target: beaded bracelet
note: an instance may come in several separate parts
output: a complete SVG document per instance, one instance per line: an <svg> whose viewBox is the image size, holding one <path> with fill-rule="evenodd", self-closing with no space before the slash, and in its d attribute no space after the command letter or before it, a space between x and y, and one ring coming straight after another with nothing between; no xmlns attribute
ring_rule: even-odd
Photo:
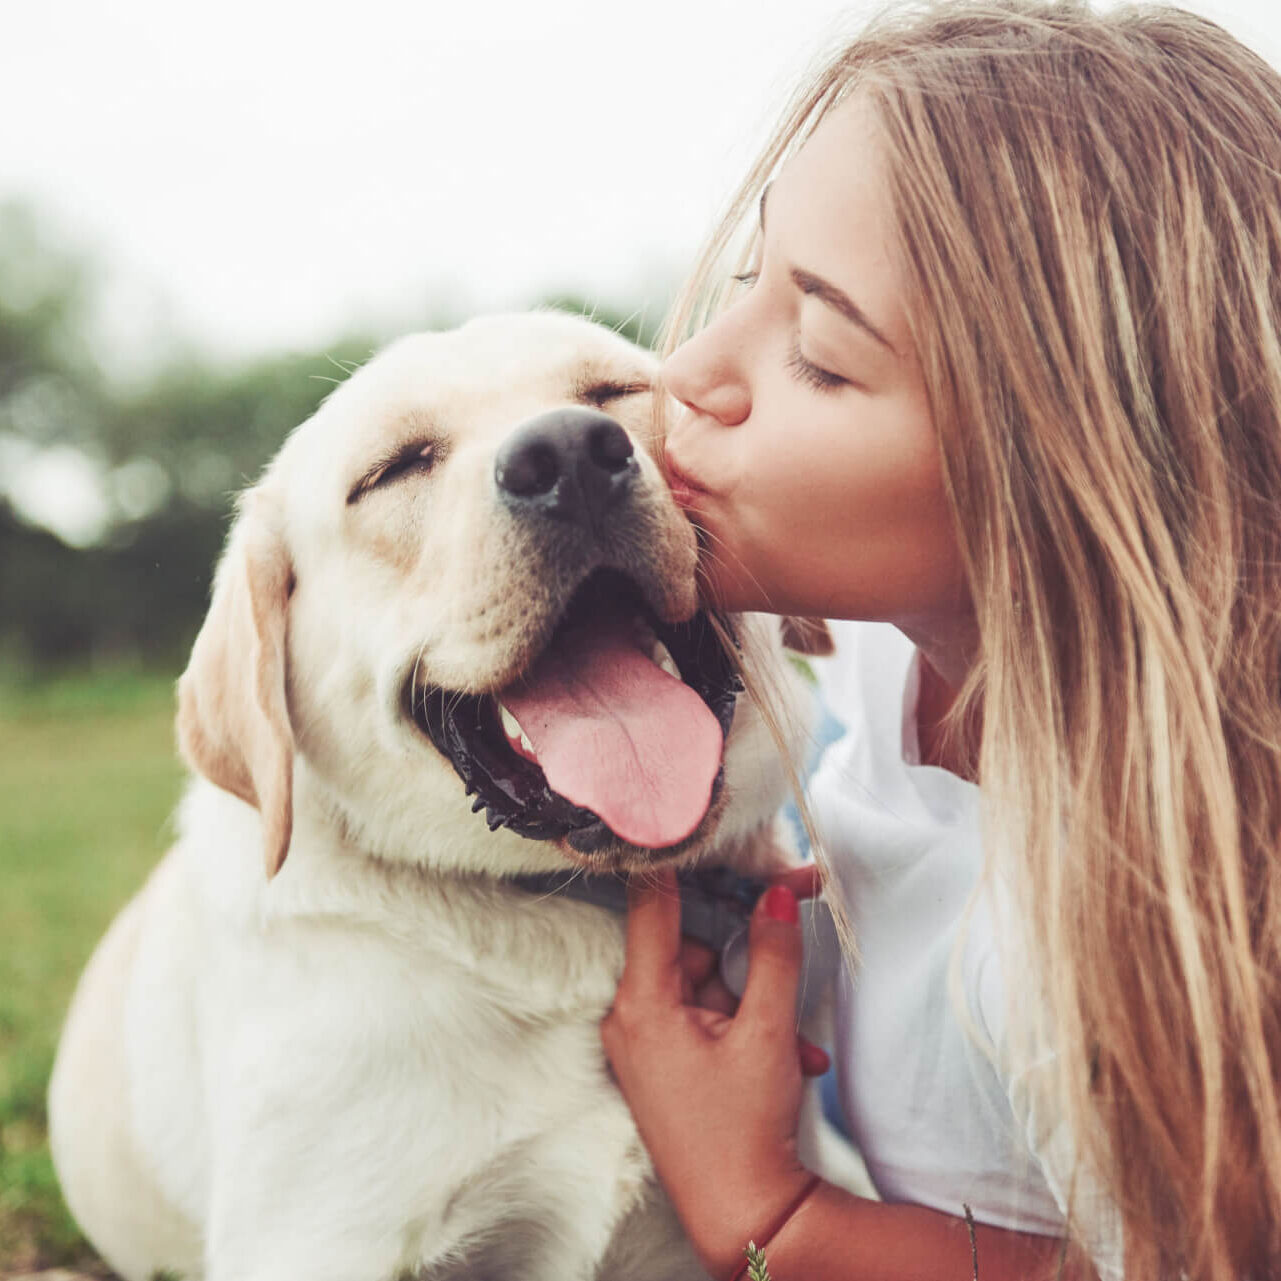
<svg viewBox="0 0 1281 1281"><path fill-rule="evenodd" d="M761 1253L766 1249L782 1229L787 1224L823 1180L815 1173L807 1182L800 1192L776 1220L757 1248ZM744 1263L737 1270L729 1281L744 1281L748 1271L750 1260L745 1259Z"/></svg>

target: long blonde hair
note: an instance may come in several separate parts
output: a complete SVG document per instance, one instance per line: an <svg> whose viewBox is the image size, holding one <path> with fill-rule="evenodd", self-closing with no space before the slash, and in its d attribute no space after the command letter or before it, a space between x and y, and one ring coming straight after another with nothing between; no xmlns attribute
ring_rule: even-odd
<svg viewBox="0 0 1281 1281"><path fill-rule="evenodd" d="M1079 1160L1121 1212L1128 1279L1259 1280L1281 1269L1281 417L1281 77L1212 22L1172 8L1145 6L1094 14L1083 3L958 2L895 11L834 56L794 102L712 238L669 325L669 347L718 308L729 258L744 250L761 188L828 110L855 90L872 101L882 123L912 320L980 630L980 657L963 692L957 722L982 707L981 774L990 870L1013 893L1022 927L1010 950L1023 950L1038 981L1019 1024L1055 1050L1040 1101L1068 1124Z"/></svg>

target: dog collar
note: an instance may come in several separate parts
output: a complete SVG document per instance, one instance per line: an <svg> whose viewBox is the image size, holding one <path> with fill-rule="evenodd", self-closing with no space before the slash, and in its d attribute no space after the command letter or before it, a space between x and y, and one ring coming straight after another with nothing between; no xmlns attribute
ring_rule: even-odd
<svg viewBox="0 0 1281 1281"><path fill-rule="evenodd" d="M766 882L742 876L727 868L695 868L678 870L677 877L681 900L681 933L720 951L745 928L757 900L767 887ZM541 896L557 895L625 914L627 906L627 879L620 875L590 875L575 869L561 872L513 877L513 883L528 893Z"/></svg>
<svg viewBox="0 0 1281 1281"><path fill-rule="evenodd" d="M749 917L768 883L740 875L726 868L697 868L676 872L681 900L681 934L714 948L718 955L720 977L734 996L743 996L748 973ZM803 953L797 988L798 1012L803 1019L815 1015L843 963L841 947L830 906L822 896L801 899L799 910ZM513 883L529 893L543 896L558 895L624 914L627 906L627 880L621 875L595 875L569 870L562 872L513 878Z"/></svg>

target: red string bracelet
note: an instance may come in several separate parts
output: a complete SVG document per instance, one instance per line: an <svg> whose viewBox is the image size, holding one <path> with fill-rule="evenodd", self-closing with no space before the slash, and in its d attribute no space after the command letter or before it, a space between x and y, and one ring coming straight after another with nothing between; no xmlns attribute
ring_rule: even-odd
<svg viewBox="0 0 1281 1281"><path fill-rule="evenodd" d="M800 1192L773 1224L769 1231L759 1243L754 1241L750 1243L763 1253L782 1229L791 1219L802 1205L822 1182L822 1177L814 1173ZM743 1263L729 1281L744 1281L749 1267L749 1262L746 1258Z"/></svg>

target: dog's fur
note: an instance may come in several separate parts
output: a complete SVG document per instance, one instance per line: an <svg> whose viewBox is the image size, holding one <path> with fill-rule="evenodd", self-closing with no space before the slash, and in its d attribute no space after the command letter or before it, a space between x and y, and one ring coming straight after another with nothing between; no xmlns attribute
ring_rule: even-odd
<svg viewBox="0 0 1281 1281"><path fill-rule="evenodd" d="M286 443L259 483L244 496L218 572L211 609L180 687L179 742L198 775L181 805L178 842L102 942L82 980L60 1046L50 1097L51 1146L69 1205L106 1260L131 1280L164 1269L213 1281L379 1281L397 1277L683 1279L702 1275L662 1194L601 1053L598 1029L622 965L622 921L601 908L513 889L507 877L582 863L622 871L666 858L709 859L759 874L779 860L771 823L785 789L757 711L741 698L725 750L725 784L706 820L675 856L616 844L590 856L486 826L453 770L406 712L406 689L498 690L527 668L543 647L573 584L566 558L494 500L495 454L516 426L555 406L600 403L640 442L650 430L652 359L611 333L573 318L544 313L477 320L456 332L403 338L354 375ZM672 623L695 611L696 541L643 448L629 527L576 555L638 576L656 613ZM372 469L408 444L432 440L436 460L374 485ZM775 681L793 680L774 641Z"/></svg>

